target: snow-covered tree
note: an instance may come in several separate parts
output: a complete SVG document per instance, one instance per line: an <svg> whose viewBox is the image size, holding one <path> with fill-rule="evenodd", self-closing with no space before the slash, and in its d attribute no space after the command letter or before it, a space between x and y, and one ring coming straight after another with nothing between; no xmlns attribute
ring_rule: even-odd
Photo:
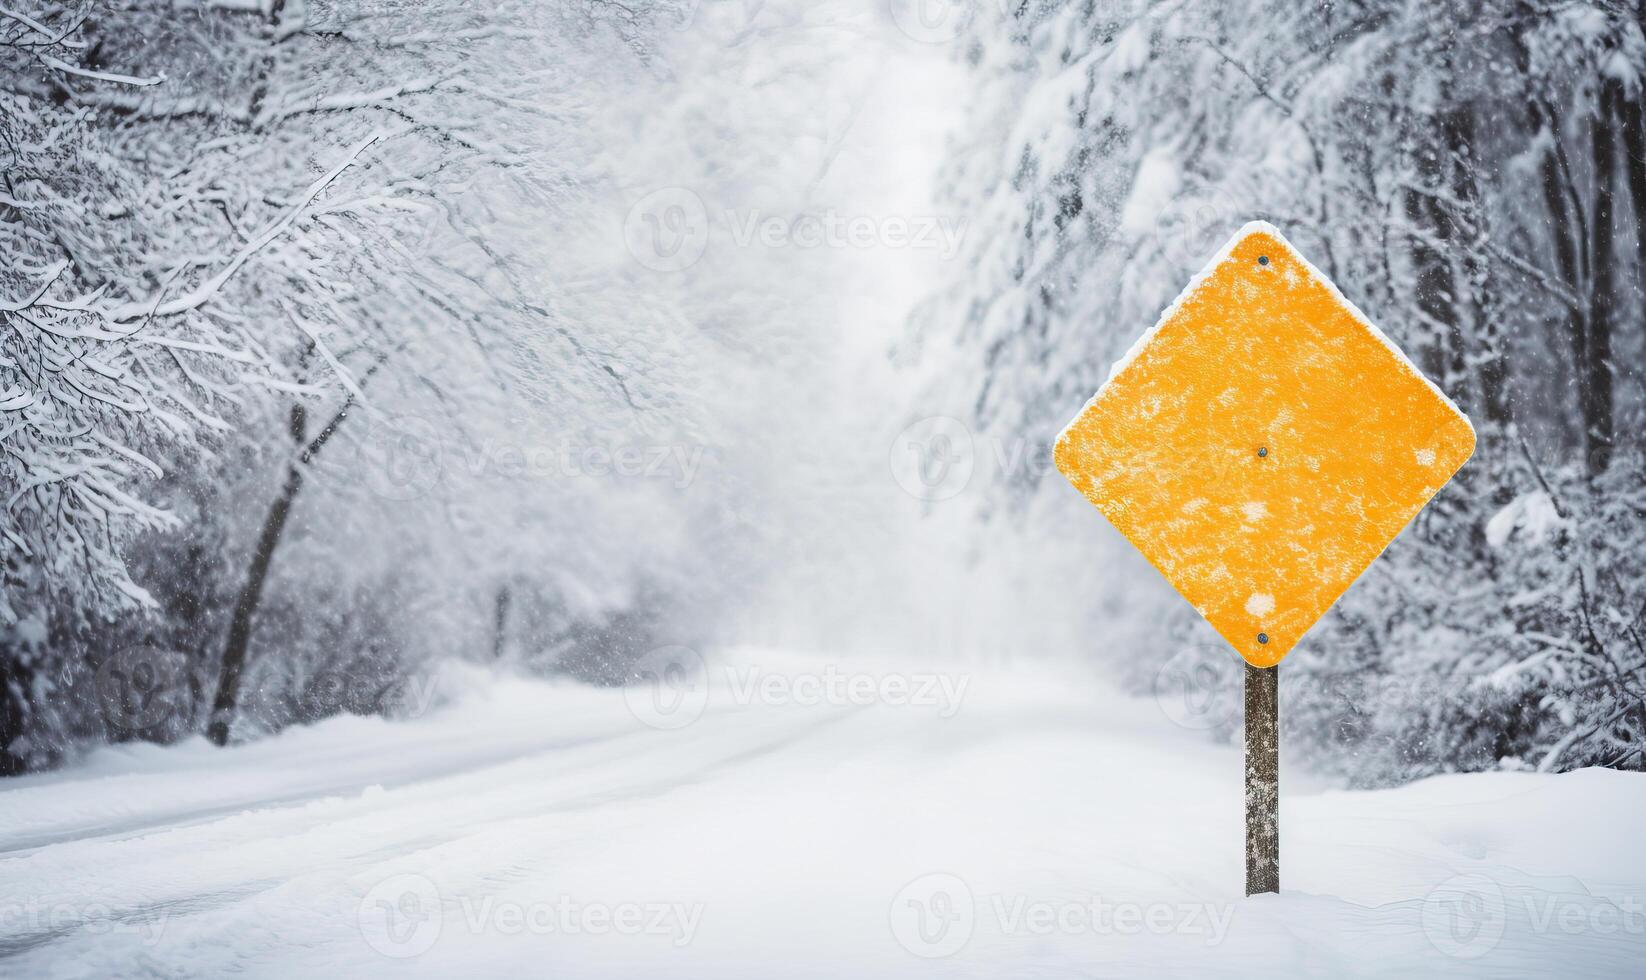
<svg viewBox="0 0 1646 980"><path fill-rule="evenodd" d="M610 163L587 86L645 73L647 41L674 7L573 1L485 6L441 2L135 3L11 12L0 22L7 188L0 209L5 338L0 344L5 561L0 633L6 682L0 728L7 770L43 763L76 737L173 737L203 728L224 742L248 684L265 726L294 718L293 692L353 653L337 644L372 618L385 625L360 659L361 686L387 687L469 625L464 601L443 601L423 620L392 615L393 604L435 592L454 561L467 566L489 605L496 579L549 566L547 590L588 618L620 608L650 554L621 555L598 531L622 520L597 480L497 477L499 455L559 445L682 444L694 424L677 393L692 382L667 296L627 303L612 275L634 276L603 176ZM99 681L168 700L165 726L108 725ZM535 547L502 547L535 514ZM279 643L259 645L264 615L272 616Z"/></svg>

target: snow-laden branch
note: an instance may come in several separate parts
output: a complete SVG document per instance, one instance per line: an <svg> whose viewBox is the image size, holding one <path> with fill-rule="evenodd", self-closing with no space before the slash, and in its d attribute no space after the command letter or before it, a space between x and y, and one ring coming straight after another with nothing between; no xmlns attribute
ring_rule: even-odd
<svg viewBox="0 0 1646 980"><path fill-rule="evenodd" d="M48 270L42 282L33 294L22 300L8 302L0 300L0 312L17 312L35 305L63 272L68 269L70 264L68 260L61 260Z"/></svg>
<svg viewBox="0 0 1646 980"><path fill-rule="evenodd" d="M128 323L151 316L172 316L197 309L209 302L243 265L249 259L290 227L317 196L352 164L363 151L381 138L382 133L373 133L357 143L344 154L343 158L333 169L310 185L298 202L279 218L268 225L244 246L215 274L186 294L170 301L129 304L113 312L110 318L116 323Z"/></svg>
<svg viewBox="0 0 1646 980"><path fill-rule="evenodd" d="M40 55L40 61L55 70L80 77L101 81L138 87L147 87L160 84L166 79L163 75L140 77L83 68L68 63L49 55Z"/></svg>

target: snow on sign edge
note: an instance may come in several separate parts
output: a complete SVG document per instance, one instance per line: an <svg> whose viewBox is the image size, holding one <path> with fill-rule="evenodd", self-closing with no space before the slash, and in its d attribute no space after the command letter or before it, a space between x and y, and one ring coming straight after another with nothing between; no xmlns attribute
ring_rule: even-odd
<svg viewBox="0 0 1646 980"><path fill-rule="evenodd" d="M1311 262L1272 224L1257 219L1243 225L1201 271L1195 275L1150 328L1137 338L1124 355L1112 365L1104 383L1058 434L1053 447L1054 465L1072 484L1075 477L1056 466L1055 455L1068 441L1072 430L1104 395L1119 376L1129 369L1159 333L1179 312L1184 305L1248 237L1260 234L1268 236L1304 269L1305 273L1324 286L1335 301L1393 356L1395 362L1423 384L1464 426L1470 436L1467 451L1451 474L1422 501L1420 512L1472 458L1478 444L1477 433L1470 419L1452 399L1420 370L1393 341L1356 305L1339 290L1334 281ZM1379 559L1393 541L1393 536L1339 594L1339 599Z"/></svg>
<svg viewBox="0 0 1646 980"><path fill-rule="evenodd" d="M1476 434L1472 422L1453 400L1427 377L1383 331L1375 325L1359 307L1345 297L1333 281L1311 262L1272 224L1258 220L1246 223L1186 286L1157 319L1154 325L1137 338L1124 355L1112 364L1104 383L1057 435L1055 445L1063 444L1078 421L1104 394L1117 377L1132 365L1153 339L1220 265L1231 258L1234 252L1245 239L1255 234L1267 234L1278 243L1348 311L1353 319L1389 350L1400 364L1421 382L1464 423L1473 438ZM1474 453L1473 445L1463 462L1464 466Z"/></svg>

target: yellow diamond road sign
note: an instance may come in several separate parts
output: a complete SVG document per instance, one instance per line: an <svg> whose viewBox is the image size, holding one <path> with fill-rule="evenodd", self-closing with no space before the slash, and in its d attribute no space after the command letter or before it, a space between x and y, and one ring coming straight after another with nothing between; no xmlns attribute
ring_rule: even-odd
<svg viewBox="0 0 1646 980"><path fill-rule="evenodd" d="M1278 663L1472 454L1475 440L1471 423L1398 349L1272 226L1257 222L1244 227L1113 370L1107 382L1056 440L1056 466L1156 567L1249 663L1265 668Z"/></svg>

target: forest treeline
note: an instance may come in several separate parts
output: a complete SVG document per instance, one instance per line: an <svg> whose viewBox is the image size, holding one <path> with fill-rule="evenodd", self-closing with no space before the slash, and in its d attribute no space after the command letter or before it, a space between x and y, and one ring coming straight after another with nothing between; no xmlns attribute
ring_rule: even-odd
<svg viewBox="0 0 1646 980"><path fill-rule="evenodd" d="M1639 2L1371 1L1312 4L1020 0L1000 23L978 22L964 54L980 81L977 131L1006 126L1009 145L965 144L950 166L950 188L975 221L969 280L927 306L914 341L957 340L956 375L967 378L979 428L1010 438L1057 430L1190 277L1243 222L1261 217L1276 224L1470 414L1479 433L1478 455L1288 660L1284 717L1314 761L1372 783L1455 769L1601 765L1646 769L1646 466L1640 434L1646 406L1639 367L1646 343L1646 138L1641 127L1646 48ZM1155 650L1165 620L1178 641L1135 670L1140 687L1227 675L1224 649L1145 572L1118 616L1094 606L1094 626L1117 636L1145 620ZM1068 489L1035 472L1005 494L1031 528L1046 517L1048 496Z"/></svg>
<svg viewBox="0 0 1646 980"><path fill-rule="evenodd" d="M646 194L687 182L706 200L800 214L856 117L821 38L852 44L844 7L739 2L180 0L6 3L0 21L0 772L48 767L90 743L205 735L224 743L341 711L394 713L421 701L411 683L441 657L467 656L616 683L635 652L680 643L787 551L860 563L880 538L831 525L859 501L831 491L839 457L797 466L788 425L803 415L831 300L826 275L790 259L723 249L671 278L624 254L622 218ZM938 179L966 230L952 280L921 306L898 348L995 445L1044 445L1229 234L1257 217L1275 224L1472 416L1478 455L1286 662L1282 720L1311 762L1370 784L1452 769L1646 767L1646 466L1641 358L1646 354L1646 44L1639 1L976 0L963 32L914 31L966 69L965 112ZM1122 663L1139 690L1196 684L1200 716L1232 731L1232 657L1119 540L1097 555L1059 520L1067 488L1038 465L946 506L979 505L969 552L981 566L1015 554L1069 572L1092 657ZM589 448L692 463L666 481L593 479L558 462ZM722 16L724 30L670 62L661 49ZM856 579L831 565L817 573L849 612ZM786 523L771 507L783 487L816 509Z"/></svg>
<svg viewBox="0 0 1646 980"><path fill-rule="evenodd" d="M570 237L609 209L593 93L648 72L644 39L671 4L325 2L321 0L137 0L12 4L0 8L0 774L53 765L84 744L205 734L218 744L342 711L395 713L408 705L407 682L439 657L512 657L606 681L655 621L686 535L650 480L605 487L520 465L519 460L580 460L579 446L613 451L702 450L682 388L677 317L621 264ZM631 542L616 530L651 520L653 536Z"/></svg>

